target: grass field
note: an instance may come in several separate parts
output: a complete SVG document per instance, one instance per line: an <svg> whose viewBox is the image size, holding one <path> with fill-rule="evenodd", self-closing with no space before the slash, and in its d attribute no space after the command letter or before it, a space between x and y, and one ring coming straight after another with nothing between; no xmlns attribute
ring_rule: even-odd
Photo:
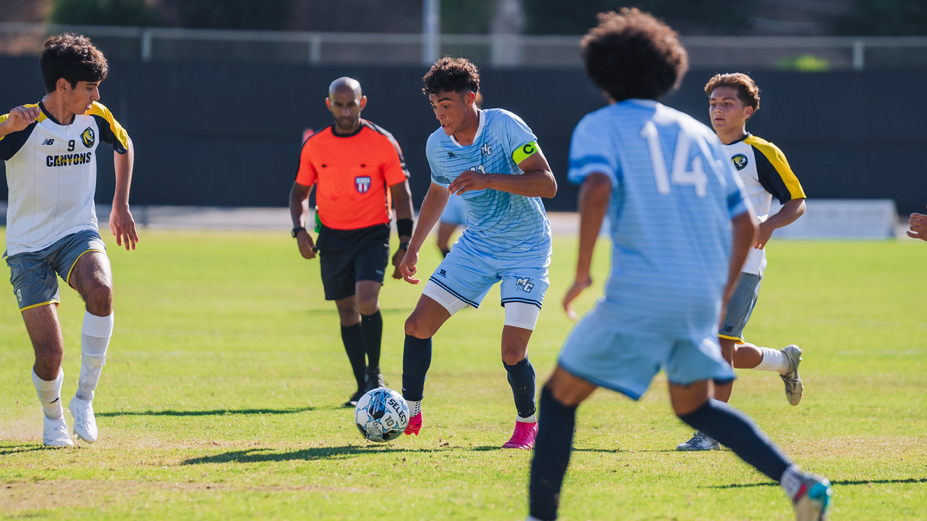
<svg viewBox="0 0 927 521"><path fill-rule="evenodd" d="M116 329L95 403L101 440L69 450L47 450L41 446L41 412L30 377L32 352L9 286L0 295L0 519L209 519L264 518L287 519L519 520L525 517L529 451L497 451L511 432L515 414L498 349L503 316L494 290L479 310L463 310L437 336L425 398L426 423L421 436L378 445L361 440L352 422L353 411L339 407L353 390L334 305L322 300L317 263L302 260L286 233L209 233L144 231L138 251L126 254L107 237L116 280ZM805 397L799 407L789 406L775 374L741 371L732 402L747 412L805 469L828 476L835 484L834 520L927 520L927 306L927 245L910 241L836 242L772 242L769 268L747 336L755 343L778 347L797 342L804 350ZM690 454L672 450L692 432L671 415L662 375L639 403L602 390L580 408L573 455L562 499L563 520L787 520L794 515L781 489L726 451ZM529 351L542 383L553 366L560 345L571 325L558 306L573 271L575 239L557 238L548 299ZM393 388L401 387L402 324L422 290L390 279L380 296L385 322L383 372ZM77 293L63 288L60 312L66 340L64 402L75 392L79 370L79 339L83 308ZM597 250L596 283L578 305L588 311L600 291L609 258L605 242ZM439 259L431 247L424 253L420 272L427 276Z"/></svg>

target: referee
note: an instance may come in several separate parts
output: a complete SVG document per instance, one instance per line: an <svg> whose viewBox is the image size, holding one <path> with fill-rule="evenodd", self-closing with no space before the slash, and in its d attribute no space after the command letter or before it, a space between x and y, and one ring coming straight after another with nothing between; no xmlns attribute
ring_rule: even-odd
<svg viewBox="0 0 927 521"><path fill-rule="evenodd" d="M309 137L303 145L295 181L290 193L289 204L293 227L292 234L304 259L312 259L319 255L322 280L326 300L334 300L340 316L342 339L356 379L357 390L343 406L352 408L367 390L384 386L379 364L383 323L377 300L389 259L389 237L392 205L395 209L400 244L391 261L394 267L393 278L401 278L397 266L405 254L413 229L413 211L406 167L400 146L389 132L359 117L367 102L359 82L351 78L343 77L331 82L326 105L333 114L334 123ZM316 190L318 240L314 242L305 226L309 212L308 198L314 186Z"/></svg>

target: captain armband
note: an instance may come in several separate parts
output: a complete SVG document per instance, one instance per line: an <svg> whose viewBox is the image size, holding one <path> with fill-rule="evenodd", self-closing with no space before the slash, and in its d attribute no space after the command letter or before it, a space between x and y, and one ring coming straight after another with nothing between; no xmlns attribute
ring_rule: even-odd
<svg viewBox="0 0 927 521"><path fill-rule="evenodd" d="M412 236L414 224L412 218L403 218L396 221L398 234L400 238L404 236L408 237Z"/></svg>
<svg viewBox="0 0 927 521"><path fill-rule="evenodd" d="M537 142L533 141L523 145L517 148L512 154L512 158L517 165L529 157L535 154L539 151L539 147Z"/></svg>

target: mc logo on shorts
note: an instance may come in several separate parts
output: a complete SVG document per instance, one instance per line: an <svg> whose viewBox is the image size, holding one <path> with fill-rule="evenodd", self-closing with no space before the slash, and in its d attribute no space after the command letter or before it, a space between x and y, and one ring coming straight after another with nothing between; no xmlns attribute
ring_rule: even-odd
<svg viewBox="0 0 927 521"><path fill-rule="evenodd" d="M522 290L522 291L530 293L534 287L534 284L532 283L530 278L516 278L516 287Z"/></svg>
<svg viewBox="0 0 927 521"><path fill-rule="evenodd" d="M371 177L367 176L359 176L355 178L355 187L358 193L363 194L367 192L370 188L371 184Z"/></svg>

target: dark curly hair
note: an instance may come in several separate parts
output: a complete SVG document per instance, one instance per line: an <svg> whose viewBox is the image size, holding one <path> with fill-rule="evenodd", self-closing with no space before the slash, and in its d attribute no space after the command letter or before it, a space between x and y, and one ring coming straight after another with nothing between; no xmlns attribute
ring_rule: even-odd
<svg viewBox="0 0 927 521"><path fill-rule="evenodd" d="M75 89L79 81L96 82L104 81L108 73L108 63L102 52L93 45L88 37L72 33L64 33L47 38L44 44L44 50L41 56L40 64L46 91L50 93L56 90L56 83L59 78L65 78Z"/></svg>
<svg viewBox="0 0 927 521"><path fill-rule="evenodd" d="M470 91L478 94L480 85L480 76L478 68L471 62L464 58L453 58L445 56L434 63L427 73L423 76L423 94L427 96L439 92L455 92L462 93Z"/></svg>
<svg viewBox="0 0 927 521"><path fill-rule="evenodd" d="M617 13L613 11L596 15L600 23L588 32L581 42L583 58L587 74L596 86L605 91L616 102L632 98L657 100L678 87L688 67L687 53L679 41L677 33L657 18L636 8L623 8Z"/></svg>
<svg viewBox="0 0 927 521"><path fill-rule="evenodd" d="M704 88L706 95L710 97L712 92L719 87L727 87L734 88L737 92L738 99L746 106L754 107L754 111L759 110L760 106L760 90L753 80L749 75L742 73L727 73L725 74L717 74L708 81Z"/></svg>

